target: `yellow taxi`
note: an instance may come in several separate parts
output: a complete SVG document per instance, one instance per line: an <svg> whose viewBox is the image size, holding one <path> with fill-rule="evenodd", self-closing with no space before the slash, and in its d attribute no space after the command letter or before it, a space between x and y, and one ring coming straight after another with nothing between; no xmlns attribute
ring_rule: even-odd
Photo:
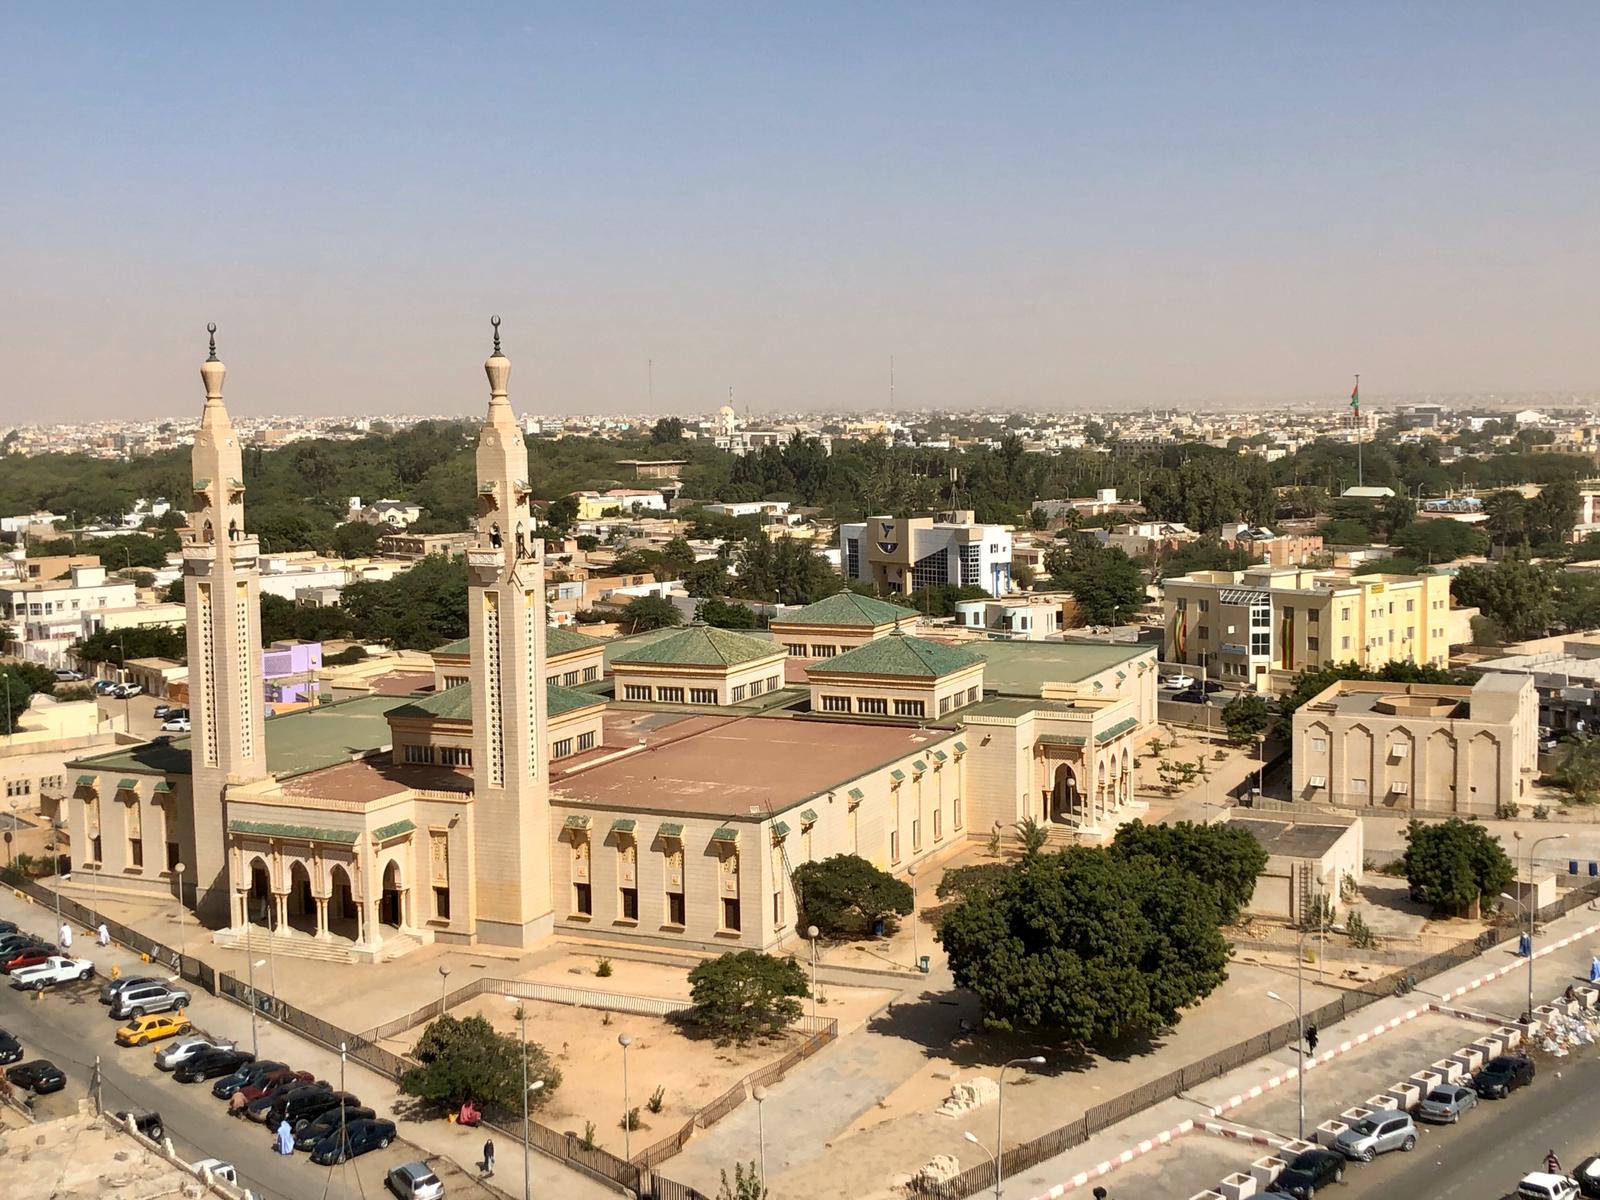
<svg viewBox="0 0 1600 1200"><path fill-rule="evenodd" d="M190 1033L193 1028L182 1011L174 1013L154 1014L134 1019L116 1031L115 1040L118 1044L128 1046L140 1046L171 1037Z"/></svg>

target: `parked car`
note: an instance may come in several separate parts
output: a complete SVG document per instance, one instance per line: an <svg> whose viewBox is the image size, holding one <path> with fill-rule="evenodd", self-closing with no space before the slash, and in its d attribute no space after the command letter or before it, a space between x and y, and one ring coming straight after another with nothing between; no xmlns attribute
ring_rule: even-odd
<svg viewBox="0 0 1600 1200"><path fill-rule="evenodd" d="M115 682L109 680L101 679L94 682L94 690L97 694L104 695L108 695L114 691L117 686Z"/></svg>
<svg viewBox="0 0 1600 1200"><path fill-rule="evenodd" d="M1203 691L1197 687L1189 689L1171 695L1170 700L1181 703L1206 704L1210 703L1210 697Z"/></svg>
<svg viewBox="0 0 1600 1200"><path fill-rule="evenodd" d="M6 1077L14 1086L40 1094L46 1094L62 1090L67 1082L64 1074L50 1061L41 1059L8 1067Z"/></svg>
<svg viewBox="0 0 1600 1200"><path fill-rule="evenodd" d="M253 1121L266 1122L276 1105L304 1090L317 1090L332 1091L331 1085L321 1081L306 1084L296 1081L291 1084L282 1084L264 1093L260 1098L250 1101L245 1110L245 1115Z"/></svg>
<svg viewBox="0 0 1600 1200"><path fill-rule="evenodd" d="M20 930L0 935L0 956L8 955L21 948L46 944L43 939L31 933Z"/></svg>
<svg viewBox="0 0 1600 1200"><path fill-rule="evenodd" d="M218 1098L227 1099L235 1092L249 1085L256 1083L274 1073L289 1070L284 1063L268 1060L261 1060L243 1066L234 1072L219 1079L213 1085L212 1094Z"/></svg>
<svg viewBox="0 0 1600 1200"><path fill-rule="evenodd" d="M173 1078L180 1083L192 1083L228 1075L255 1059L251 1053L235 1049L215 1049L198 1054L173 1071Z"/></svg>
<svg viewBox="0 0 1600 1200"><path fill-rule="evenodd" d="M1418 1119L1434 1123L1457 1123L1464 1112L1476 1106L1478 1099L1477 1093L1470 1087L1459 1085L1446 1085L1432 1089L1419 1105L1416 1114Z"/></svg>
<svg viewBox="0 0 1600 1200"><path fill-rule="evenodd" d="M207 1171L214 1180L219 1180L236 1186L238 1181L236 1168L232 1164L216 1158L205 1158L190 1164L192 1170L204 1180Z"/></svg>
<svg viewBox="0 0 1600 1200"><path fill-rule="evenodd" d="M154 1014L134 1019L117 1030L114 1039L118 1044L126 1046L139 1046L192 1032L192 1025L182 1012L166 1014Z"/></svg>
<svg viewBox="0 0 1600 1200"><path fill-rule="evenodd" d="M172 706L166 703L157 703L153 710L153 716L157 719L164 719L173 713Z"/></svg>
<svg viewBox="0 0 1600 1200"><path fill-rule="evenodd" d="M1473 1077L1473 1085L1480 1098L1489 1099L1504 1098L1513 1090L1532 1083L1535 1075L1535 1065L1529 1057L1519 1056L1499 1056L1493 1059Z"/></svg>
<svg viewBox="0 0 1600 1200"><path fill-rule="evenodd" d="M10 935L19 932L19 928L16 923L5 919L0 919L0 936Z"/></svg>
<svg viewBox="0 0 1600 1200"><path fill-rule="evenodd" d="M1161 680L1162 686L1175 689L1187 689L1195 687L1197 682L1194 677L1180 671L1163 676Z"/></svg>
<svg viewBox="0 0 1600 1200"><path fill-rule="evenodd" d="M110 979L101 986L99 999L102 1004L113 1004L117 996L125 990L136 986L160 984L162 980L156 977L138 976L132 976L119 979Z"/></svg>
<svg viewBox="0 0 1600 1200"><path fill-rule="evenodd" d="M53 671L54 678L57 682L68 683L82 682L85 678L82 673L71 669L59 668Z"/></svg>
<svg viewBox="0 0 1600 1200"><path fill-rule="evenodd" d="M134 1127L139 1133L154 1141L160 1141L164 1132L164 1125L159 1114L153 1111L120 1111L115 1114L117 1119L126 1123L131 1119Z"/></svg>
<svg viewBox="0 0 1600 1200"><path fill-rule="evenodd" d="M171 1011L186 1008L191 1001L188 991L157 982L128 988L117 994L112 1003L112 1016L118 1019L137 1018L153 1012Z"/></svg>
<svg viewBox="0 0 1600 1200"><path fill-rule="evenodd" d="M1590 1156L1579 1162L1573 1172L1573 1178L1583 1197L1592 1198L1600 1197L1600 1156Z"/></svg>
<svg viewBox="0 0 1600 1200"><path fill-rule="evenodd" d="M214 1050L231 1050L235 1048L231 1041L198 1036L187 1036L157 1052L155 1056L155 1065L161 1070L174 1070L190 1061L200 1054ZM146 1021L171 1018L146 1017Z"/></svg>
<svg viewBox="0 0 1600 1200"><path fill-rule="evenodd" d="M349 1092L325 1092L316 1096L302 1099L280 1115L290 1122L292 1132L298 1134L303 1127L325 1114L334 1113L341 1108L353 1109L360 1106L359 1098ZM274 1120L279 1116L275 1109Z"/></svg>
<svg viewBox="0 0 1600 1200"><path fill-rule="evenodd" d="M161 731L166 732L191 733L191 723L188 717L170 717L161 724Z"/></svg>
<svg viewBox="0 0 1600 1200"><path fill-rule="evenodd" d="M1402 1112L1372 1113L1349 1126L1336 1137L1333 1148L1354 1160L1369 1162L1379 1154L1398 1149L1407 1153L1415 1148L1418 1138L1411 1116Z"/></svg>
<svg viewBox="0 0 1600 1200"><path fill-rule="evenodd" d="M1570 1178L1545 1172L1534 1172L1525 1176L1518 1184L1516 1195L1523 1200L1578 1200L1580 1193L1577 1183Z"/></svg>
<svg viewBox="0 0 1600 1200"><path fill-rule="evenodd" d="M1299 1200L1311 1200L1317 1190L1343 1180L1345 1165L1344 1156L1331 1150L1306 1150L1291 1160L1272 1185L1270 1190L1294 1196Z"/></svg>
<svg viewBox="0 0 1600 1200"><path fill-rule="evenodd" d="M56 954L56 946L47 944L36 943L29 945L25 945L0 956L0 971L9 975L23 968L40 965Z"/></svg>
<svg viewBox="0 0 1600 1200"><path fill-rule="evenodd" d="M280 1071L272 1073L259 1083L241 1088L240 1092L248 1103L271 1093L276 1098L295 1088L318 1082L312 1073L285 1068Z"/></svg>
<svg viewBox="0 0 1600 1200"><path fill-rule="evenodd" d="M334 1133L317 1145L311 1153L311 1161L319 1165L334 1165L375 1149L386 1148L394 1140L396 1128L393 1122L381 1119L367 1119L343 1127L342 1133Z"/></svg>
<svg viewBox="0 0 1600 1200"><path fill-rule="evenodd" d="M72 959L59 956L52 956L37 964L16 969L12 973L11 987L21 990L42 990L60 983L89 979L94 973L94 964L88 959Z"/></svg>
<svg viewBox="0 0 1600 1200"><path fill-rule="evenodd" d="M314 1118L308 1120L294 1130L297 1150L309 1151L327 1137L336 1133L341 1124L348 1125L360 1120L373 1119L376 1115L372 1109L361 1106L343 1106L332 1108Z"/></svg>
<svg viewBox="0 0 1600 1200"><path fill-rule="evenodd" d="M110 695L117 699L130 699L142 695L143 691L142 685L134 683L124 683L116 686Z"/></svg>
<svg viewBox="0 0 1600 1200"><path fill-rule="evenodd" d="M0 1066L8 1065L20 1061L23 1056L23 1051L20 1042L12 1035L0 1029Z"/></svg>
<svg viewBox="0 0 1600 1200"><path fill-rule="evenodd" d="M401 1200L442 1200L444 1193L443 1185L431 1169L421 1162L410 1162L390 1169L385 1178L386 1187Z"/></svg>

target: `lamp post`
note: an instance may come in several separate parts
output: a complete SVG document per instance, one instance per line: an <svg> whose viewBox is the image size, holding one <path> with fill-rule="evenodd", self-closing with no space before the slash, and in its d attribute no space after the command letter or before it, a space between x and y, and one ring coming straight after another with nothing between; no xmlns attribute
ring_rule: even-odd
<svg viewBox="0 0 1600 1200"><path fill-rule="evenodd" d="M1044 1065L1045 1059L1041 1056L1030 1056L1011 1060L1002 1065L999 1076L999 1082L997 1090L997 1136L995 1157L996 1175L995 1197L1000 1200L1003 1193L1003 1114L1005 1071L1012 1066Z"/></svg>
<svg viewBox="0 0 1600 1200"><path fill-rule="evenodd" d="M764 1128L764 1101L768 1095L764 1086L758 1086L753 1089L752 1096L757 1103L758 1125L758 1167L760 1180L763 1191L765 1190L765 1151Z"/></svg>
<svg viewBox="0 0 1600 1200"><path fill-rule="evenodd" d="M174 865L173 869L176 876L177 886L177 914L180 936L180 974L182 960L186 955L186 934L183 917L184 906L183 899L183 879L186 867L182 861L178 861Z"/></svg>
<svg viewBox="0 0 1600 1200"><path fill-rule="evenodd" d="M440 1017L446 1014L446 994L447 982L450 972L450 968L446 965L441 965L437 968L441 979Z"/></svg>
<svg viewBox="0 0 1600 1200"><path fill-rule="evenodd" d="M266 960L257 960L249 959L248 982L250 1001L252 1052L253 1058L259 1058L259 1051L257 1031L257 1015L259 1006L253 980L254 969L265 964ZM248 941L246 946L248 952Z"/></svg>
<svg viewBox="0 0 1600 1200"><path fill-rule="evenodd" d="M634 1039L630 1034L624 1033L618 1035L618 1042L622 1049L624 1100L623 1126L625 1138L625 1159L631 1161L631 1131L628 1072L628 1057L627 1052Z"/></svg>
<svg viewBox="0 0 1600 1200"><path fill-rule="evenodd" d="M1295 1013L1297 1034L1297 1069L1296 1073L1298 1090L1298 1136L1303 1141L1305 1132L1304 1076L1305 1072L1304 1049L1303 1010L1299 1004L1293 1005L1273 991L1268 990L1266 997L1292 1008ZM1297 978L1300 973L1297 963Z"/></svg>
<svg viewBox="0 0 1600 1200"><path fill-rule="evenodd" d="M919 942L917 926L917 902L916 879L919 867L917 863L913 862L907 868L912 895L911 923L913 938L913 968L917 969L919 965Z"/></svg>
<svg viewBox="0 0 1600 1200"><path fill-rule="evenodd" d="M544 1087L544 1080L537 1080L530 1083L528 1079L526 1025L526 1007L515 997L507 997L507 1001L518 1004L516 1015L519 1021L519 1034L521 1043L523 1120L522 1133L524 1179L523 1194L524 1200L531 1200L531 1185L529 1147L529 1098L531 1093Z"/></svg>
<svg viewBox="0 0 1600 1200"><path fill-rule="evenodd" d="M812 976L811 999L811 1015L814 1020L816 1016L818 983L817 960L817 939L820 931L814 924L807 927L806 935L810 943Z"/></svg>
<svg viewBox="0 0 1600 1200"><path fill-rule="evenodd" d="M59 862L59 844L60 836L65 827L64 822L58 817L51 820L51 835L47 842L46 847L50 852L52 857L51 870L53 874ZM60 884L70 880L70 875L59 877L55 891L55 910L56 926L59 931L61 921L60 900Z"/></svg>
<svg viewBox="0 0 1600 1200"><path fill-rule="evenodd" d="M12 800L9 805L11 813L11 825L10 836L7 841L8 853L8 865L14 864L15 851L14 845L18 829L18 819L17 815L18 801Z"/></svg>
<svg viewBox="0 0 1600 1200"><path fill-rule="evenodd" d="M976 1146L983 1151L988 1158L995 1164L997 1179L999 1174L999 1165L998 1161L995 1157L974 1133L969 1130L965 1132L963 1136L966 1141Z"/></svg>
<svg viewBox="0 0 1600 1200"><path fill-rule="evenodd" d="M1535 839L1529 844L1525 888L1526 901L1524 905L1527 916L1528 948L1527 1018L1531 1024L1533 1008L1534 962L1535 907L1533 903L1534 890L1533 869L1535 852L1538 846L1546 842L1567 840L1568 834L1553 834Z"/></svg>

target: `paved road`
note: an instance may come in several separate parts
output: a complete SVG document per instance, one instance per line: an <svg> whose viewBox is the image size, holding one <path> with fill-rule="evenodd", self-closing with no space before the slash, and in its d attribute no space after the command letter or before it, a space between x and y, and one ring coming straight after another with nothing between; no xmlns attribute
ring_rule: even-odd
<svg viewBox="0 0 1600 1200"><path fill-rule="evenodd" d="M1514 1195L1518 1181L1530 1171L1541 1170L1545 1153L1553 1147L1567 1170L1600 1148L1600 1115L1592 1101L1600 1081L1600 1057L1592 1047L1562 1060L1537 1054L1539 1074L1534 1083L1503 1101L1485 1102L1455 1126L1423 1127L1422 1144L1411 1154L1391 1153L1370 1164L1355 1166L1347 1173L1345 1186L1332 1192L1338 1200L1389 1200L1394 1197L1450 1196L1452 1200L1497 1200Z"/></svg>

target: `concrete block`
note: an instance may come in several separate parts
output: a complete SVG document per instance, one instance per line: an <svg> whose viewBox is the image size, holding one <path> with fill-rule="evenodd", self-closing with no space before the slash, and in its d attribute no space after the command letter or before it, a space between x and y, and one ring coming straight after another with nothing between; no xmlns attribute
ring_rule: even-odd
<svg viewBox="0 0 1600 1200"><path fill-rule="evenodd" d="M1316 1149L1316 1142L1299 1139L1290 1139L1279 1152L1279 1156L1286 1162L1291 1160L1298 1155L1306 1151Z"/></svg>
<svg viewBox="0 0 1600 1200"><path fill-rule="evenodd" d="M1263 1190L1267 1189L1277 1178L1287 1165L1287 1160L1273 1155L1269 1155L1254 1161L1249 1168L1249 1172L1257 1181Z"/></svg>
<svg viewBox="0 0 1600 1200"><path fill-rule="evenodd" d="M1454 1084L1466 1073L1461 1063L1452 1059L1444 1059L1432 1064L1431 1070L1439 1074L1443 1081Z"/></svg>
<svg viewBox="0 0 1600 1200"><path fill-rule="evenodd" d="M1395 1111L1401 1106L1396 1096L1386 1093L1368 1098L1363 1104L1370 1109L1376 1111Z"/></svg>
<svg viewBox="0 0 1600 1200"><path fill-rule="evenodd" d="M1224 1178L1221 1182L1219 1189L1226 1200L1245 1200L1256 1195L1258 1189L1256 1181L1252 1175L1244 1173L1234 1173Z"/></svg>
<svg viewBox="0 0 1600 1200"><path fill-rule="evenodd" d="M1353 1125L1370 1114L1371 1110L1362 1106L1356 1106L1341 1113L1338 1119L1349 1125Z"/></svg>
<svg viewBox="0 0 1600 1200"><path fill-rule="evenodd" d="M1522 1030L1516 1027L1506 1026L1496 1030L1495 1036L1501 1040L1504 1046L1504 1051L1507 1052L1517 1047L1523 1042L1524 1038Z"/></svg>
<svg viewBox="0 0 1600 1200"><path fill-rule="evenodd" d="M1403 1081L1392 1085L1388 1093L1396 1099L1398 1110L1409 1111L1417 1106L1421 1097L1417 1085L1409 1081Z"/></svg>
<svg viewBox="0 0 1600 1200"><path fill-rule="evenodd" d="M1489 1034L1476 1040L1473 1045L1480 1049L1484 1062L1504 1053L1504 1039L1495 1034Z"/></svg>
<svg viewBox="0 0 1600 1200"><path fill-rule="evenodd" d="M1319 1145L1331 1148L1339 1135L1349 1128L1349 1123L1337 1119L1333 1119L1319 1124L1316 1129L1314 1139Z"/></svg>
<svg viewBox="0 0 1600 1200"><path fill-rule="evenodd" d="M1581 1005L1586 1009L1593 1009L1600 1005L1600 989L1586 985L1579 985L1575 990Z"/></svg>
<svg viewBox="0 0 1600 1200"><path fill-rule="evenodd" d="M1417 1086L1419 1096L1425 1096L1442 1082L1444 1077L1436 1070L1430 1068L1417 1071L1410 1078L1410 1082Z"/></svg>
<svg viewBox="0 0 1600 1200"><path fill-rule="evenodd" d="M1461 1064L1464 1073L1473 1073L1480 1069L1485 1059L1481 1048L1476 1046L1466 1046L1450 1057Z"/></svg>

